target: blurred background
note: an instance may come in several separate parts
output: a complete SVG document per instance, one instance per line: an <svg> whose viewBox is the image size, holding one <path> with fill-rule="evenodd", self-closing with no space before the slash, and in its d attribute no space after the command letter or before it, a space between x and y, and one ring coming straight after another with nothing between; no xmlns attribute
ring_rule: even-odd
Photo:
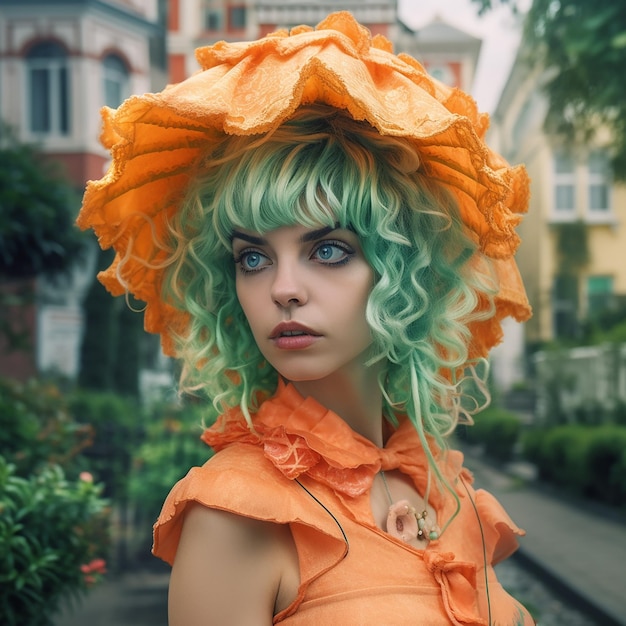
<svg viewBox="0 0 626 626"><path fill-rule="evenodd" d="M475 428L459 430L458 438L478 479L495 491L505 483L506 494L538 494L563 503L566 522L553 523L539 496L520 510L535 516L515 521L528 529L527 550L501 574L513 593L531 607L540 624L625 624L626 600L609 586L626 573L626 555L609 542L594 548L582 571L537 544L539 534L549 535L556 550L569 530L582 538L567 553L588 542L598 519L614 524L596 535L624 532L626 492L626 158L626 3L609 0L430 0L359 0L303 2L276 0L0 0L0 623L9 625L114 623L106 610L141 597L129 623L165 624L166 573L150 555L151 526L170 487L193 465L204 463L210 452L200 441L203 407L176 397L176 365L162 355L158 339L143 332L142 303L110 297L94 278L113 258L73 225L86 181L103 177L110 159L99 143L101 106L116 107L130 95L158 90L197 71L194 49L221 40L247 40L302 23L314 25L334 10L350 10L361 23L392 41L395 51L411 53L440 81L470 92L492 120L485 140L511 163L525 163L532 180L530 210L519 230L523 240L517 258L535 315L528 323L506 323L504 340L491 356L491 407L477 416ZM136 580L159 593L136 594ZM530 531L536 517L542 521L535 534ZM582 510L591 516L583 521L574 516Z"/></svg>

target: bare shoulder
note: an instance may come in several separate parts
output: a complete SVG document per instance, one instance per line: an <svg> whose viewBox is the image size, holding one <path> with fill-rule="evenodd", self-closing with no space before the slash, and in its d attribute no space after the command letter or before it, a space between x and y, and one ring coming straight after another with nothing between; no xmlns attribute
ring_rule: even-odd
<svg viewBox="0 0 626 626"><path fill-rule="evenodd" d="M273 615L288 606L296 598L299 581L297 552L288 526L256 520L195 504L186 511L181 537L171 575L169 598L169 626L256 625L271 624Z"/></svg>

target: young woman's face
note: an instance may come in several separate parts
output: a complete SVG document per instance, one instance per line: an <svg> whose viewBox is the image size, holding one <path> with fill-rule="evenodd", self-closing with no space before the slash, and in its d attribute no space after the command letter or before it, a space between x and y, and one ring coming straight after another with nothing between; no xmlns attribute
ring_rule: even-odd
<svg viewBox="0 0 626 626"><path fill-rule="evenodd" d="M236 286L238 298L260 351L271 365L286 379L292 381L313 381L323 379L340 371L363 367L365 352L372 340L365 314L367 300L374 281L373 271L364 257L356 234L346 229L332 228L311 229L301 226L289 226L276 229L262 236L250 231L238 230L233 233L232 246L236 267Z"/></svg>

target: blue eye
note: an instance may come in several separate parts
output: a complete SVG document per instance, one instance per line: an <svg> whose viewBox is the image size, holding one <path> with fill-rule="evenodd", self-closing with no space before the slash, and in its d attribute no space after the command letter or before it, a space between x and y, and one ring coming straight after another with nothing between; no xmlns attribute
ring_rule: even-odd
<svg viewBox="0 0 626 626"><path fill-rule="evenodd" d="M257 267L261 262L261 254L254 252L250 252L252 253L248 253L242 257L242 262L245 262L248 268L253 269Z"/></svg>
<svg viewBox="0 0 626 626"><path fill-rule="evenodd" d="M330 245L322 245L317 251L319 258L326 261L334 259L332 258L337 252L341 253L344 252Z"/></svg>
<svg viewBox="0 0 626 626"><path fill-rule="evenodd" d="M329 265L340 265L348 262L355 252L343 242L323 242L315 248L312 256L319 262Z"/></svg>
<svg viewBox="0 0 626 626"><path fill-rule="evenodd" d="M267 257L259 251L253 250L243 250L237 259L236 257L235 262L238 265L241 272L246 273L254 272L262 270L267 265L271 263Z"/></svg>

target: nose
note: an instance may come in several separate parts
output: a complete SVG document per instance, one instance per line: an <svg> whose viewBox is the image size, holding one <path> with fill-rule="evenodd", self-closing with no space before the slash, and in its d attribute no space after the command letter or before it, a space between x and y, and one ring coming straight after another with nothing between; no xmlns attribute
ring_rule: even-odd
<svg viewBox="0 0 626 626"><path fill-rule="evenodd" d="M273 301L281 308L287 308L292 305L301 306L307 302L308 298L308 293L305 282L294 263L278 263L276 269L274 278L271 288L271 296Z"/></svg>

